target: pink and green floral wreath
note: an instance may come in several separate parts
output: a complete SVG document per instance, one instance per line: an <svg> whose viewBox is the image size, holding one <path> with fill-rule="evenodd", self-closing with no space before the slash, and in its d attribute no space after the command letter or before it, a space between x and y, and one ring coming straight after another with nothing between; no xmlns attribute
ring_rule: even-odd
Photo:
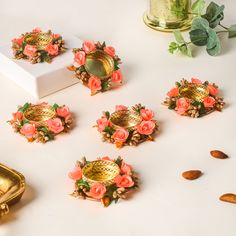
<svg viewBox="0 0 236 236"><path fill-rule="evenodd" d="M91 95L94 95L100 92L104 92L109 90L122 84L123 76L119 67L119 64L121 64L121 60L116 54L114 47L110 46L106 46L106 43L95 42L90 40L87 40L83 42L82 48L77 48L73 49L74 57L74 61L73 65L68 67L69 71L74 71L76 77L86 86L91 90ZM94 75L88 72L86 68L86 58L92 53L97 51L103 51L104 53L112 58L113 62L112 74L108 78L103 78Z"/></svg>
<svg viewBox="0 0 236 236"><path fill-rule="evenodd" d="M42 32L41 28L38 27L29 32L23 34L18 38L16 38L12 39L12 46L13 54L15 59L25 59L29 61L33 64L37 63L46 62L51 63L52 59L67 50L64 46L65 43L61 35L52 33L50 29L48 32ZM40 35L43 41L44 39L42 38L46 35L50 37L50 41L42 47L40 48L33 44L29 44L26 39L30 35L36 37L40 37Z"/></svg>
<svg viewBox="0 0 236 236"><path fill-rule="evenodd" d="M7 122L11 125L15 132L17 132L24 136L30 142L34 141L44 143L51 140L54 140L55 136L63 132L68 132L72 127L73 122L72 115L68 107L64 105L62 106L55 104L51 106L44 102L37 104L26 103L22 106L19 106L17 111L12 114L13 118ZM37 114L33 119L29 119L27 115L34 116L35 109L37 109ZM46 117L48 111L51 116L47 119Z"/></svg>
<svg viewBox="0 0 236 236"><path fill-rule="evenodd" d="M88 162L84 156L81 161L77 161L77 162L73 170L68 174L69 178L75 181L75 191L71 194L73 197L86 199L93 200L101 201L104 206L105 207L109 206L113 201L117 203L119 199L125 199L131 191L137 189L139 180L137 175L132 166L124 162L124 160L120 157L114 160L106 156L107 157L98 158L96 161ZM113 179L108 185L98 181L91 182L84 178L84 167L89 164L98 162L104 162L104 164L111 164L113 163L118 166L118 170L117 175Z"/></svg>
<svg viewBox="0 0 236 236"><path fill-rule="evenodd" d="M119 148L120 148L126 145L135 146L145 141L154 141L154 135L158 129L158 124L154 117L154 112L151 110L140 104L137 104L130 109L123 105L117 105L115 111L116 112L111 113L107 111L103 113L102 117L95 122L97 123L95 126L102 135L102 141L106 142L113 143ZM131 128L124 127L115 125L112 120L113 114L120 113L124 113L128 112L129 114L137 116L138 122Z"/></svg>
<svg viewBox="0 0 236 236"><path fill-rule="evenodd" d="M174 110L180 115L185 116L189 116L195 118L201 117L214 111L222 111L225 104L222 97L218 96L219 92L218 86L214 83L212 84L207 81L203 82L196 78L192 78L190 82L184 79L183 78L180 82L176 82L176 86L167 93L167 97L163 103L165 105L170 109ZM195 99L196 96L199 99Z"/></svg>

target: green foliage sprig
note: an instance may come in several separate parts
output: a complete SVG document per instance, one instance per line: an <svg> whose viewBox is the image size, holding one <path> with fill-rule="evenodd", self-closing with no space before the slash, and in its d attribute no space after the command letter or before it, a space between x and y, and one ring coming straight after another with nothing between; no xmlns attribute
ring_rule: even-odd
<svg viewBox="0 0 236 236"><path fill-rule="evenodd" d="M221 43L219 37L219 33L228 33L228 38L236 37L236 24L229 27L222 25L221 22L224 18L224 5L220 6L215 3L216 2L212 2L206 7L205 0L198 0L193 3L191 8L191 12L189 14L193 15L193 19L190 32L189 33L190 41L186 41L179 30L174 31L175 40L169 44L169 52L173 54L178 51L187 56L192 57L192 51L190 45L202 46L206 46L206 51L210 56L214 56L218 55L221 51ZM205 8L207 9L203 14Z"/></svg>

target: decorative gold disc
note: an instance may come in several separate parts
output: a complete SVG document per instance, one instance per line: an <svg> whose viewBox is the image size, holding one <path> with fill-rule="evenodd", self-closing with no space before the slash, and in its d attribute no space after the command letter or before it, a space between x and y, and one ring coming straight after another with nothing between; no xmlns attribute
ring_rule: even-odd
<svg viewBox="0 0 236 236"><path fill-rule="evenodd" d="M52 42L53 38L51 33L36 33L32 32L34 33L28 33L25 37L24 41L29 45L35 46L38 50L44 50L48 44Z"/></svg>
<svg viewBox="0 0 236 236"><path fill-rule="evenodd" d="M106 160L98 160L90 162L88 164L83 167L82 171L83 179L89 183L91 184L94 183L98 182L103 184L107 186L111 185L113 182L115 177L120 174L120 169L118 165L115 162Z"/></svg>
<svg viewBox="0 0 236 236"><path fill-rule="evenodd" d="M46 105L33 105L35 106L30 106L24 113L24 117L31 122L37 124L35 125L39 127L42 126L47 126L46 121L53 118L56 114L55 110L50 106Z"/></svg>
<svg viewBox="0 0 236 236"><path fill-rule="evenodd" d="M132 112L124 110L120 110L122 111L117 111L111 114L110 120L113 125L118 128L120 127L123 128L130 130L131 130L137 126L142 120L141 116L137 113L136 112Z"/></svg>
<svg viewBox="0 0 236 236"><path fill-rule="evenodd" d="M179 88L179 93L181 97L183 97L194 100L200 102L202 102L204 98L208 96L209 95L209 91L207 87L205 85L199 84L193 84L189 83L191 84L184 85Z"/></svg>
<svg viewBox="0 0 236 236"><path fill-rule="evenodd" d="M90 53L86 56L85 68L87 72L91 75L96 76L102 79L103 79L107 78L111 76L113 71L114 71L114 61L112 57L103 51L101 50L97 50Z"/></svg>

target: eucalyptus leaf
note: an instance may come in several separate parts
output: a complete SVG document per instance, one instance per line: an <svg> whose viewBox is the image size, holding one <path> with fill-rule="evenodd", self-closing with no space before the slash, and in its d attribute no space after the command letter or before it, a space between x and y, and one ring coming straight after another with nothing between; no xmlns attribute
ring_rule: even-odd
<svg viewBox="0 0 236 236"><path fill-rule="evenodd" d="M175 30L174 33L175 38L178 43L181 44L185 43L185 41L180 31L179 30Z"/></svg>
<svg viewBox="0 0 236 236"><path fill-rule="evenodd" d="M219 40L217 35L215 31L213 29L209 28L208 31L207 47L207 49L211 49L215 47L217 44Z"/></svg>
<svg viewBox="0 0 236 236"><path fill-rule="evenodd" d="M196 1L192 4L191 11L193 14L201 15L205 7L205 1L203 0L198 0Z"/></svg>
<svg viewBox="0 0 236 236"><path fill-rule="evenodd" d="M236 37L236 25L231 25L228 29L229 32L228 37L231 38Z"/></svg>
<svg viewBox="0 0 236 236"><path fill-rule="evenodd" d="M203 46L207 45L208 35L207 31L205 29L201 30L203 29L194 29L196 30L191 30L189 34L190 34L190 38L192 43L198 46Z"/></svg>
<svg viewBox="0 0 236 236"><path fill-rule="evenodd" d="M209 26L209 22L205 19L201 17L196 17L198 18L194 18L192 22L191 30L199 29L204 30L208 30Z"/></svg>
<svg viewBox="0 0 236 236"><path fill-rule="evenodd" d="M208 6L206 12L206 14L201 16L204 18L209 22L209 26L212 28L215 28L218 24L219 26L220 21L223 20L224 16L224 12L223 14L224 9L224 5L220 6L213 2L211 2Z"/></svg>
<svg viewBox="0 0 236 236"><path fill-rule="evenodd" d="M221 51L221 46L220 41L217 35L216 43L215 47L214 47L210 49L207 48L207 53L212 56L214 56L218 55Z"/></svg>

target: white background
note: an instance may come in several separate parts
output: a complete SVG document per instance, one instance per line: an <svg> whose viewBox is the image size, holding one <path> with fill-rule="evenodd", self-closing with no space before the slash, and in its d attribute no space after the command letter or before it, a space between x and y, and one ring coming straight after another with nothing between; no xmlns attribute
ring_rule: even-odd
<svg viewBox="0 0 236 236"><path fill-rule="evenodd" d="M236 128L236 94L235 68L236 50L236 40L223 38L222 55L215 57L208 56L203 48L195 51L196 57L192 59L170 55L167 50L169 42L173 39L172 35L153 31L145 26L142 21L142 15L147 7L147 0L107 0L27 1L0 0L0 44L7 42L22 32L28 31L37 26L47 29L56 27L74 34L82 39L103 40L117 49L117 53L123 60L122 70L125 77L125 84L118 89L91 97L87 88L78 84L42 99L50 103L67 104L76 116L77 126L70 134L57 137L55 141L46 144L28 143L23 137L14 133L6 122L19 104L36 101L22 89L1 75L0 110L0 161L24 174L27 181L27 188L21 202L11 209L11 214L4 219L0 228L0 236L13 236L112 235L135 236L139 235L182 236L212 236L236 236L236 205L220 202L218 199L221 194L228 192L236 193L236 152L235 148ZM90 160L100 156L108 155L112 157L123 156L140 174L142 181L140 190L128 201L121 201L105 209L99 203L71 198L68 194L73 191L73 184L67 177L68 171L72 169L76 160L84 155ZM154 110L160 124L160 131L155 142L144 143L137 147L126 147L119 150L110 144L101 142L99 134L93 126L103 110L113 110L116 104L132 105L139 102ZM217 83L222 89L227 105L222 113L217 112L200 119L181 117L161 105L167 91L174 85L175 81L184 78L189 79L193 77ZM226 5L224 24L236 23L236 2L232 0L219 1ZM192 182L182 179L181 172L190 169L201 169L205 174L199 179ZM219 160L211 158L208 152L213 149L219 149L224 151L231 157L227 160Z"/></svg>

